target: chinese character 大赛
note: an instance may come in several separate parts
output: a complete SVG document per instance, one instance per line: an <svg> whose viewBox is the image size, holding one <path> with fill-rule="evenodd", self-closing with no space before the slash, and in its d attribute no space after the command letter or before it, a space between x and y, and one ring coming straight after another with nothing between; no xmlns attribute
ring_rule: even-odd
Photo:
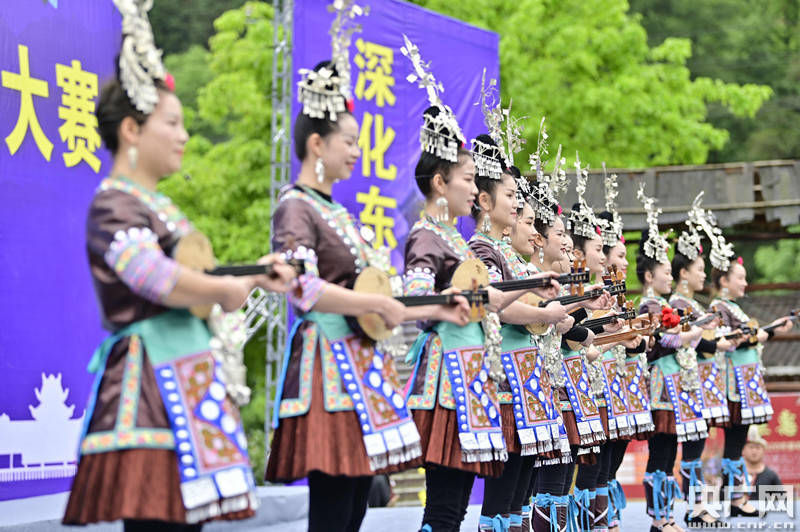
<svg viewBox="0 0 800 532"><path fill-rule="evenodd" d="M396 98L392 91L395 81L392 76L393 52L391 48L374 43L358 39L356 45L358 53L353 60L360 71L353 91L357 98L369 101L373 99L378 107L383 107L387 104L392 107L396 102Z"/></svg>
<svg viewBox="0 0 800 532"><path fill-rule="evenodd" d="M17 121L12 131L5 139L7 145L11 154L15 154L21 145L29 129L40 152L48 162L51 157L53 145L43 131L36 115L32 96L37 96L47 98L49 94L49 89L46 81L30 77L30 69L28 47L22 44L18 45L19 73L2 70L2 86L20 92L20 106Z"/></svg>
<svg viewBox="0 0 800 532"><path fill-rule="evenodd" d="M358 143L362 151L362 175L366 177L371 175L372 162L375 162L375 175L381 179L394 180L397 175L397 167L393 165L385 166L385 155L396 135L395 131L390 127L384 128L384 118L381 114L374 115L364 112Z"/></svg>
<svg viewBox="0 0 800 532"><path fill-rule="evenodd" d="M360 192L356 194L356 201L364 205L364 207L359 216L360 222L373 227L375 232L375 238L372 243L374 248L378 249L385 245L392 249L397 248L397 242L393 232L395 221L391 216L386 215L385 209L395 209L397 205L396 199L389 197L382 196L379 187L371 185L368 193Z"/></svg>
<svg viewBox="0 0 800 532"><path fill-rule="evenodd" d="M66 141L69 151L63 154L66 167L72 167L84 160L96 173L100 170L101 162L93 153L102 144L97 129L98 122L94 113L95 109L94 99L97 95L98 85L98 79L96 74L82 70L80 61L72 60L71 66L56 64L56 77L58 86L63 89L62 104L59 108L59 116L64 122L59 128L59 133L62 141Z"/></svg>

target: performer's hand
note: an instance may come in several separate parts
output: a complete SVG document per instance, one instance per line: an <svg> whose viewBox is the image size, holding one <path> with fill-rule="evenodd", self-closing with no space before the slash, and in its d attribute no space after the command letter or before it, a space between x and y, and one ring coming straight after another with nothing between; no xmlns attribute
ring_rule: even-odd
<svg viewBox="0 0 800 532"><path fill-rule="evenodd" d="M569 331L574 325L574 317L567 315L567 317L556 324L556 330L558 334L563 334Z"/></svg>
<svg viewBox="0 0 800 532"><path fill-rule="evenodd" d="M405 306L401 303L393 298L388 296L379 295L375 295L375 306L366 312L376 312L385 322L387 328L392 329L398 325L403 321L405 314Z"/></svg>
<svg viewBox="0 0 800 532"><path fill-rule="evenodd" d="M436 310L433 313L432 319L439 321L447 321L462 326L466 325L469 321L470 315L470 307L467 299L463 296L457 296L454 300L454 304L450 305L435 305Z"/></svg>
<svg viewBox="0 0 800 532"><path fill-rule="evenodd" d="M552 279L550 286L540 288L532 289L531 292L544 299L549 299L557 297L560 293L561 289L560 285L556 280L559 275L558 273L551 271L538 273L530 277L532 279L544 279L548 278Z"/></svg>
<svg viewBox="0 0 800 532"><path fill-rule="evenodd" d="M621 344L625 346L626 348L633 349L637 348L640 345L641 341L641 336L637 335L627 340L622 341Z"/></svg>
<svg viewBox="0 0 800 532"><path fill-rule="evenodd" d="M615 319L614 322L604 325L603 328L604 332L613 333L619 331L625 326L625 322L619 319Z"/></svg>
<svg viewBox="0 0 800 532"><path fill-rule="evenodd" d="M769 325L775 325L783 322L782 324L775 328L775 332L788 332L793 326L793 321L787 317L783 317L774 321Z"/></svg>
<svg viewBox="0 0 800 532"><path fill-rule="evenodd" d="M717 342L717 351L731 351L736 344L732 341L722 337Z"/></svg>
<svg viewBox="0 0 800 532"><path fill-rule="evenodd" d="M756 337L759 343L764 343L769 340L769 335L766 330L760 329L759 329L756 335Z"/></svg>
<svg viewBox="0 0 800 532"><path fill-rule="evenodd" d="M546 305L543 309L545 311L547 318L547 323L554 324L560 323L568 318L574 323L574 319L572 319L567 312L565 307L555 300Z"/></svg>
<svg viewBox="0 0 800 532"><path fill-rule="evenodd" d="M270 254L260 258L257 264L272 264L273 269L271 275L260 275L256 276L256 285L264 290L281 293L287 293L292 287L292 282L297 276L296 272L294 268L286 264L282 257L277 254Z"/></svg>
<svg viewBox="0 0 800 532"><path fill-rule="evenodd" d="M600 297L582 302L581 306L588 310L597 310L610 309L613 299L608 292L604 291ZM603 285L595 285L586 289L589 291L599 288L603 288Z"/></svg>

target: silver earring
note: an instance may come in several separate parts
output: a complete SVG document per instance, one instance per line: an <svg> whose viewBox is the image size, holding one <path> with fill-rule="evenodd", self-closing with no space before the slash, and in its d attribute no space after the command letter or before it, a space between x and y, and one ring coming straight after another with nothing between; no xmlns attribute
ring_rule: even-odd
<svg viewBox="0 0 800 532"><path fill-rule="evenodd" d="M318 183L322 184L325 178L324 165L322 158L317 158L315 165L315 171L317 178Z"/></svg>
<svg viewBox="0 0 800 532"><path fill-rule="evenodd" d="M728 299L730 294L729 290L727 287L723 287L720 291L720 297L724 299Z"/></svg>
<svg viewBox="0 0 800 532"><path fill-rule="evenodd" d="M543 247L541 247L539 248L538 259L539 257L539 262L543 264L544 258L544 251Z"/></svg>
<svg viewBox="0 0 800 532"><path fill-rule="evenodd" d="M448 200L443 196L436 200L435 204L438 210L435 220L439 222L447 222L449 219L449 207Z"/></svg>
<svg viewBox="0 0 800 532"><path fill-rule="evenodd" d="M128 158L129 166L132 171L136 169L138 161L138 151L136 147L132 145L128 149Z"/></svg>
<svg viewBox="0 0 800 532"><path fill-rule="evenodd" d="M680 291L685 292L683 293L688 293L689 289L688 280L685 280L685 279L680 282Z"/></svg>
<svg viewBox="0 0 800 532"><path fill-rule="evenodd" d="M485 234L488 235L491 231L492 226L490 218L488 215L485 215L482 220L481 227L480 231Z"/></svg>
<svg viewBox="0 0 800 532"><path fill-rule="evenodd" d="M511 237L509 234L505 234L504 232L502 239L505 242L510 244L512 241Z"/></svg>
<svg viewBox="0 0 800 532"><path fill-rule="evenodd" d="M645 291L645 296L649 298L655 298L656 296L654 289L650 286L648 286Z"/></svg>

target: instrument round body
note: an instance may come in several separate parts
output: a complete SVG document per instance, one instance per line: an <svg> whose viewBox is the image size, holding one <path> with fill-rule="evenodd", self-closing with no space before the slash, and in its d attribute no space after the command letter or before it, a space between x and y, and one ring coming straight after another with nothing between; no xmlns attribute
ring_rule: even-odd
<svg viewBox="0 0 800 532"><path fill-rule="evenodd" d="M210 241L206 235L196 230L181 238L175 247L173 254L173 258L180 264L193 270L202 272L214 268L216 263L212 246ZM197 317L203 319L208 319L213 305L209 304L190 307L190 312Z"/></svg>
<svg viewBox="0 0 800 532"><path fill-rule="evenodd" d="M379 269L371 266L362 270L356 279L353 286L353 290L360 293L377 294L384 295L388 297L392 297L392 293L390 281L388 275ZM391 337L393 333L391 329L387 327L383 319L378 313L368 313L356 317L356 321L364 333L370 338L377 341L385 340Z"/></svg>

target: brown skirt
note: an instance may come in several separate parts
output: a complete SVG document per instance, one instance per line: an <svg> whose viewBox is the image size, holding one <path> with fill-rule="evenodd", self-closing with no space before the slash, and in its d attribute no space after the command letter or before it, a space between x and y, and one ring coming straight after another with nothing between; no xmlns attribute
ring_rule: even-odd
<svg viewBox="0 0 800 532"><path fill-rule="evenodd" d="M717 424L716 426L725 428L730 427L734 425L742 425L741 406L741 402L737 402L728 400L728 405L730 417L728 422L723 424Z"/></svg>
<svg viewBox="0 0 800 532"><path fill-rule="evenodd" d="M506 445L508 453L521 454L521 444L517 434L516 421L514 415L514 411L513 404L500 404L501 421L502 425L503 435Z"/></svg>
<svg viewBox="0 0 800 532"><path fill-rule="evenodd" d="M265 477L268 482L289 482L306 477L310 471L318 471L334 476L368 476L384 473L394 473L421 466L423 457L375 471L371 470L368 457L363 443L361 427L355 411L327 412L324 406L322 364L317 350L312 379L312 392L309 411L303 415L281 419L279 427L274 431Z"/></svg>
<svg viewBox="0 0 800 532"><path fill-rule="evenodd" d="M447 409L439 405L438 400L432 410L418 409L413 411L413 416L421 438L424 463L429 464L434 464L474 473L483 477L498 477L502 474L504 463L499 461L479 462L463 462L458 434L458 425L455 410Z"/></svg>
<svg viewBox="0 0 800 532"><path fill-rule="evenodd" d="M675 416L674 412L666 410L655 410L651 410L651 415L653 419L655 429L654 430L655 433L668 434L677 434Z"/></svg>
<svg viewBox="0 0 800 532"><path fill-rule="evenodd" d="M81 459L72 487L63 519L63 524L78 525L124 519L153 520L185 524L185 509L182 501L177 457L173 451L157 449L131 449L126 450L85 455ZM244 519L253 516L255 512L251 509L221 515L218 519L225 520Z"/></svg>

